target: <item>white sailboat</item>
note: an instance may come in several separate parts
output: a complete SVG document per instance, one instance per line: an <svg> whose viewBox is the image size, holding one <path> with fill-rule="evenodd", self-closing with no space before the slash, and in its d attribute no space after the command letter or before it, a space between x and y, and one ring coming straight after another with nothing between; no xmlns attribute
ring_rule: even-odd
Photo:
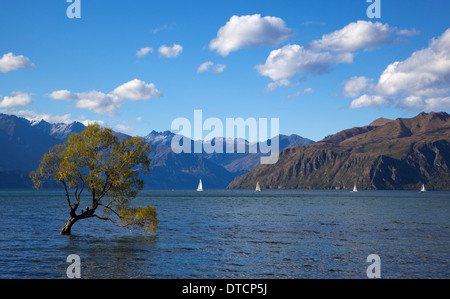
<svg viewBox="0 0 450 299"><path fill-rule="evenodd" d="M197 190L198 191L203 191L202 182L202 181L200 178L199 184Z"/></svg>
<svg viewBox="0 0 450 299"><path fill-rule="evenodd" d="M256 187L255 192L261 192L261 190L259 182L258 181Z"/></svg>
<svg viewBox="0 0 450 299"><path fill-rule="evenodd" d="M355 183L353 190L350 192L358 192L356 184Z"/></svg>
<svg viewBox="0 0 450 299"><path fill-rule="evenodd" d="M421 192L426 192L426 189L424 184L423 183L420 191Z"/></svg>

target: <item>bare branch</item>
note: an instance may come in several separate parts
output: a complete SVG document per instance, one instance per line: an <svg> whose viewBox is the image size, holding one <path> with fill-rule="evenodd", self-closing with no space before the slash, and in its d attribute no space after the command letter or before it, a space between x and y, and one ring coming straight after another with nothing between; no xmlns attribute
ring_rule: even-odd
<svg viewBox="0 0 450 299"><path fill-rule="evenodd" d="M107 188L107 189L104 188L99 196L96 201L97 203L98 204L101 198L103 198L104 195L111 189L113 184L111 182L108 187ZM106 188L106 185L105 186Z"/></svg>
<svg viewBox="0 0 450 299"><path fill-rule="evenodd" d="M85 186L85 182L82 177L80 173L80 179L82 182L82 186L80 192L78 194L78 201L83 191Z"/></svg>
<svg viewBox="0 0 450 299"><path fill-rule="evenodd" d="M129 225L123 225L118 223L107 217L101 217L97 215L92 215L93 217L97 217L97 218L102 220L109 221L115 225L120 227L128 229L131 233L133 231L127 226Z"/></svg>
<svg viewBox="0 0 450 299"><path fill-rule="evenodd" d="M78 196L77 195L78 188L78 184L74 185L76 186L75 189L74 195L77 202L79 203L80 201Z"/></svg>
<svg viewBox="0 0 450 299"><path fill-rule="evenodd" d="M111 211L112 212L117 216L120 218L121 218L123 217L119 214L113 209L109 207L109 205L106 206L100 203L99 204L99 205L104 207Z"/></svg>
<svg viewBox="0 0 450 299"><path fill-rule="evenodd" d="M63 178L61 181L64 186L66 194L67 201L69 206L72 211L73 209L73 208L71 204L70 197L69 195L67 186Z"/></svg>

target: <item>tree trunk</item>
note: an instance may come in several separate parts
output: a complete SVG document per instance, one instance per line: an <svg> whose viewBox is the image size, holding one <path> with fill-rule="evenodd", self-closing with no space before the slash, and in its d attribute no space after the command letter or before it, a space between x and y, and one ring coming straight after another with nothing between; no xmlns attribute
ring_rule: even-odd
<svg viewBox="0 0 450 299"><path fill-rule="evenodd" d="M77 220L78 222L78 218L74 217L72 217L72 218L68 220L66 224L65 224L61 230L61 235L71 235L71 229L73 225Z"/></svg>

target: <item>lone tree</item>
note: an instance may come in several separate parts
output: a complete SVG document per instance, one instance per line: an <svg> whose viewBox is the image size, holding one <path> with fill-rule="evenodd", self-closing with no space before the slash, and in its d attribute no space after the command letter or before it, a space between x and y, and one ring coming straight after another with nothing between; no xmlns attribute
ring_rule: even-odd
<svg viewBox="0 0 450 299"><path fill-rule="evenodd" d="M108 220L117 225L131 230L136 229L142 229L146 232L156 232L157 221L155 207L142 207L134 208L129 206L131 199L135 198L138 192L143 189L144 183L138 176L140 172L145 173L150 173L150 161L148 157L150 146L141 138L135 137L128 139L124 139L120 142L118 138L112 134L112 130L95 125L89 125L81 134L72 134L64 144L57 145L50 149L49 153L45 154L42 158L38 169L30 174L35 188L39 188L46 180L53 179L64 185L67 202L70 209L70 218L61 230L61 234L70 236L72 226L79 220L95 217L102 220ZM83 191L89 191L88 200L91 205L84 210L78 211L81 201ZM98 210L102 210L101 216L97 215Z"/></svg>

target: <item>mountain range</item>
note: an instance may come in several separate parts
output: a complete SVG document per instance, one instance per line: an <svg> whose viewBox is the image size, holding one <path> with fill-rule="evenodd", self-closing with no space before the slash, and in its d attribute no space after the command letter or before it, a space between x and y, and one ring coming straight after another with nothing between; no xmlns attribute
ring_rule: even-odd
<svg viewBox="0 0 450 299"><path fill-rule="evenodd" d="M171 146L172 138L176 135L169 131L161 132L152 131L149 135L145 136L145 140L150 143L153 149L150 155L151 162L151 174L145 177L146 187L151 188L186 188L191 189L196 186L201 178L204 188L217 189L225 188L235 179L239 176L248 172L260 164L261 153L249 153L250 142L239 139L223 139L223 153L215 153L211 154L205 153L194 154L194 143L199 141L190 140L192 153L173 153ZM313 143L313 141L296 135L284 136L286 135L279 135L280 150L293 146L304 145ZM245 153L238 153L236 149L233 153L226 153L226 148L227 144L232 143L235 150L238 143L244 143L245 147ZM220 140L213 139L212 144Z"/></svg>
<svg viewBox="0 0 450 299"><path fill-rule="evenodd" d="M342 131L327 137L320 141L309 145L297 147L291 147L281 152L277 163L273 165L260 165L236 180L230 184L229 188L254 188L258 180L262 188L321 189L350 189L356 184L359 189L389 189L406 190L411 189L418 190L423 183L431 190L450 190L450 116L444 112L423 113L411 118L399 118L395 120L381 118L364 127L357 127Z"/></svg>
<svg viewBox="0 0 450 299"><path fill-rule="evenodd" d="M224 140L224 148L230 141L236 147L238 142L244 142L246 147L246 153L222 154L193 154L183 153L177 154L172 151L171 144L172 139L175 134L169 131L161 132L153 131L143 138L151 144L152 150L150 155L151 163L151 174L144 177L146 188L182 188L195 189L200 178L206 188L225 188L237 177L255 168L259 163L260 154L251 154L248 150L250 143L244 140L230 139ZM41 157L54 145L65 142L71 134L83 132L85 125L79 122L52 124L45 121L32 121L12 115L0 114L0 188L20 188L31 187L32 183L28 176L29 172L37 168ZM287 136L279 135L280 150L290 147L314 143L313 141L296 135ZM120 138L129 138L130 136L117 132L113 133ZM58 185L50 184L46 187L53 187ZM194 141L190 141L193 148Z"/></svg>
<svg viewBox="0 0 450 299"><path fill-rule="evenodd" d="M350 189L355 184L361 189L418 189L422 183L430 190L450 190L450 116L444 112L421 113L413 118L399 118L395 120L380 118L366 126L348 129L329 136L318 142L303 138L297 135L279 135L280 153L278 163L271 165L259 165L261 154L249 154L249 148L253 143L239 139L217 139L212 142L223 141L224 153L177 154L172 151L171 142L175 134L169 131L161 132L153 131L143 138L151 144L151 174L144 177L147 188L181 188L194 189L201 178L205 188L254 188L258 180L262 188L331 189ZM37 168L41 157L53 146L66 140L71 134L82 132L86 127L77 121L70 124L52 124L45 121L32 121L12 115L0 114L0 188L21 188L33 186L27 174ZM225 153L225 147L232 142L235 149L239 143L245 143L246 153ZM120 138L129 138L130 136L117 132L113 133ZM54 187L58 184L48 184L47 187ZM192 149L195 142L190 140Z"/></svg>

